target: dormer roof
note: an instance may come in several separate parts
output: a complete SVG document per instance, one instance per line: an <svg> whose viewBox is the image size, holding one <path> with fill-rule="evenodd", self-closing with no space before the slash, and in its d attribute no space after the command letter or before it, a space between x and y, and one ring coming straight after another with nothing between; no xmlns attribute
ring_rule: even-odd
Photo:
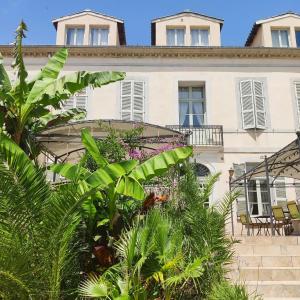
<svg viewBox="0 0 300 300"><path fill-rule="evenodd" d="M89 9L85 9L85 10L74 13L54 19L52 22L56 30L57 30L57 26L58 22L82 16L89 15L101 18L102 19L107 19L107 20L116 22L117 24L118 31L121 45L126 45L126 40L125 29L124 20L120 19L101 13Z"/></svg>
<svg viewBox="0 0 300 300"><path fill-rule="evenodd" d="M252 43L258 31L262 24L278 20L288 17L295 17L300 19L300 14L293 12L290 11L288 12L277 15L264 19L259 20L254 23L250 33L246 41L245 46L251 46Z"/></svg>
<svg viewBox="0 0 300 300"><path fill-rule="evenodd" d="M225 20L209 16L195 12L189 11L184 11L178 13L161 17L154 19L151 22L151 44L154 45L155 45L156 35L156 23L162 21L169 20L181 17L185 17L192 16L218 23L220 24L220 29L221 31L224 21Z"/></svg>

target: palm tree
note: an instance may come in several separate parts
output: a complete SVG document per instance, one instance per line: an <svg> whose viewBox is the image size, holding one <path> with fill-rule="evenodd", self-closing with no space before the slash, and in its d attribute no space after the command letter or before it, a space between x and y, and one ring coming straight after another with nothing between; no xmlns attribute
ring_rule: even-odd
<svg viewBox="0 0 300 300"><path fill-rule="evenodd" d="M45 173L31 161L21 148L4 135L0 133L0 262L0 298L7 299L64 299L75 291L79 280L79 272L77 256L79 245L76 238L78 228L81 217L80 213L82 204L90 194L79 194L76 187L71 185L52 188L48 183L45 177Z"/></svg>
<svg viewBox="0 0 300 300"><path fill-rule="evenodd" d="M22 21L16 31L16 35L14 53L15 60L12 66L17 71L17 79L15 83L12 83L3 65L3 60L0 54L0 131L4 132L9 136L28 153L35 157L39 154L39 149L33 139L36 134L46 128L66 122L84 113L84 110L78 109L72 109L65 112L57 113L53 111L60 109L63 102L75 93L89 86L94 88L124 79L126 73L118 72L99 72L91 73L84 71L80 71L59 77L60 73L64 66L68 56L68 50L64 48L60 50L50 58L49 62L41 70L37 76L32 80L28 80L28 74L23 60L22 47L22 42L27 30L26 24Z"/></svg>

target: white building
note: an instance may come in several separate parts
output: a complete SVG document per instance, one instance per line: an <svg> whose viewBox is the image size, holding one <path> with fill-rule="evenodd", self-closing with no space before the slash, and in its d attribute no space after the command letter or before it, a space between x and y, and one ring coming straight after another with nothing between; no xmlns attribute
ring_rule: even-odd
<svg viewBox="0 0 300 300"><path fill-rule="evenodd" d="M300 124L300 27L300 15L288 13L258 21L254 25L246 43L246 47L221 47L221 32L223 20L191 12L185 12L156 19L151 22L152 46L143 47L127 46L123 20L90 11L84 11L79 13L57 19L53 23L57 31L57 45L49 46L26 46L24 50L31 77L45 64L49 56L62 46L70 46L70 53L65 72L78 70L97 71L112 70L125 71L127 75L126 80L93 90L89 89L66 103L67 107L85 107L87 111L87 119L119 119L140 121L163 126L169 126L182 131L193 130L190 141L195 147L195 160L205 167L201 167L202 172L223 172L216 186L211 203L218 200L228 189L228 170L234 166L237 174L242 169L249 169L256 163L278 150L294 139ZM265 209L266 196L264 178L250 182L250 211L252 215L262 214ZM283 182L294 183L291 179L279 178L276 182L277 188L272 189L273 203L296 199L296 188L285 189ZM1 46L0 51L5 58L5 63L9 66L12 60L12 46ZM240 197L238 207L240 211L245 209L244 198Z"/></svg>

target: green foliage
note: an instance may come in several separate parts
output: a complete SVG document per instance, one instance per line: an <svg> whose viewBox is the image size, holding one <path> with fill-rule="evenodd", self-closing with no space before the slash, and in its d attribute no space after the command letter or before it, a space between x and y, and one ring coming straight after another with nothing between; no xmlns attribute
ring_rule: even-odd
<svg viewBox="0 0 300 300"><path fill-rule="evenodd" d="M143 218L141 216L131 228L123 232L116 246L117 254L120 258L120 262L107 271L99 278L93 276L83 283L80 288L81 295L92 297L105 297L109 296L113 299L119 299L119 297L128 297L125 299L154 299L160 297L164 297L164 299L170 299L174 297L174 293L183 288L189 284L193 284L194 280L201 277L203 272L203 263L206 258L195 258L191 260L186 257L182 236L179 230L178 232L166 214L158 210L152 210L148 215ZM119 287L122 286L123 290Z"/></svg>
<svg viewBox="0 0 300 300"><path fill-rule="evenodd" d="M79 245L76 241L76 233L80 220L80 213L82 204L90 194L79 194L75 186L63 186L53 189L47 182L43 170L35 166L21 149L13 142L3 135L0 135L0 236L0 295L5 295L5 299L54 299L67 298L69 294L76 292L76 288L79 277L78 262L77 258Z"/></svg>
<svg viewBox="0 0 300 300"><path fill-rule="evenodd" d="M214 286L210 295L207 300L225 300L223 299L230 300L256 300L263 299L258 296L254 295L249 295L247 291L246 290L245 286L238 284L232 284L227 281L221 281L221 282L217 284Z"/></svg>
<svg viewBox="0 0 300 300"><path fill-rule="evenodd" d="M184 242L188 257L208 257L206 264L204 264L203 280L198 281L197 288L198 290L197 295L203 298L208 296L214 283L222 281L226 272L225 267L231 261L233 253L231 249L233 242L226 234L225 229L225 225L229 216L230 208L231 203L235 200L236 194L227 194L218 206L207 207L206 203L211 195L215 183L218 179L220 174L216 174L207 178L206 182L201 186L198 181L192 165L187 163L185 166L185 174L180 177L178 189L178 193L170 204L168 211L177 227L183 231ZM195 297L195 290L186 289L186 293L184 298Z"/></svg>
<svg viewBox="0 0 300 300"><path fill-rule="evenodd" d="M12 66L16 70L17 76L16 82L12 84L6 71L3 65L3 61L0 54L0 132L4 132L34 158L39 154L41 150L34 139L34 135L51 126L62 124L74 119L78 118L84 114L84 110L75 109L65 112L54 112L60 109L63 102L77 92L88 86L95 88L120 80L124 79L125 74L120 72L98 72L92 73L81 71L59 77L68 57L68 50L64 48L60 50L51 57L46 65L34 79L30 81L27 78L27 71L23 60L22 45L23 39L27 30L25 22L21 22L16 32L14 55L15 60Z"/></svg>

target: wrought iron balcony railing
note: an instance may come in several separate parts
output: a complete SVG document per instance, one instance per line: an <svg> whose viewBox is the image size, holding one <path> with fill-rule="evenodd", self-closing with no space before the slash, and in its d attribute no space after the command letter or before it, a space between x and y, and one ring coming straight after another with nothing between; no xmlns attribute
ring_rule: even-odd
<svg viewBox="0 0 300 300"><path fill-rule="evenodd" d="M221 125L202 125L198 127L194 127L192 126L188 127L179 125L167 125L166 127L180 132L185 133L188 135L188 142L190 145L201 146L223 146L223 126Z"/></svg>

